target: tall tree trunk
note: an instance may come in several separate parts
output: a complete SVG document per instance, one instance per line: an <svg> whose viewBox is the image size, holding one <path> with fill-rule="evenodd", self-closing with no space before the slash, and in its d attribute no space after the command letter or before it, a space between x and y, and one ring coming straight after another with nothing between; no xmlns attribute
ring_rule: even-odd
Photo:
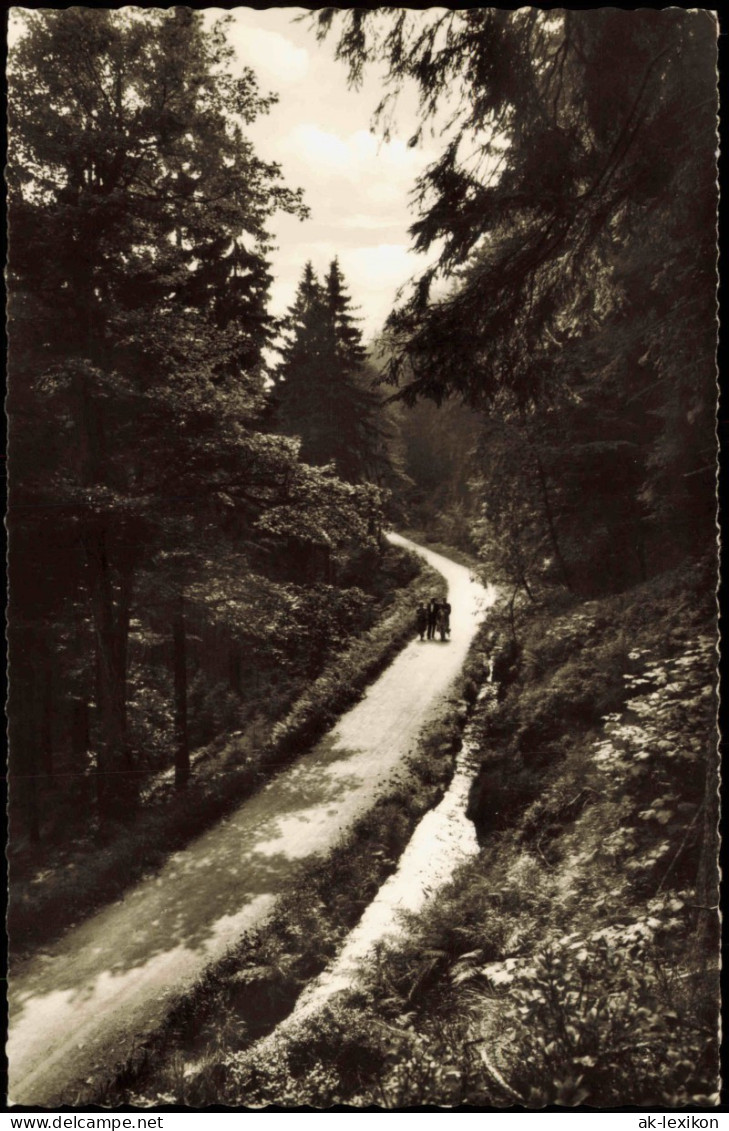
<svg viewBox="0 0 729 1131"><path fill-rule="evenodd" d="M102 745L104 741L102 722L101 702L102 698L102 681L100 651L98 637L94 633L94 694L95 708L94 712L95 726L95 749L96 753L94 781L96 809L99 814L102 812L103 804L102 800L105 765L105 759Z"/></svg>
<svg viewBox="0 0 729 1131"><path fill-rule="evenodd" d="M38 844L41 839L41 820L39 786L38 730L36 710L36 670L31 661L28 671L28 678L24 683L19 697L22 714L21 721L23 746L22 773L24 780L25 815L29 838L32 844Z"/></svg>
<svg viewBox="0 0 729 1131"><path fill-rule="evenodd" d="M79 471L83 484L90 487L103 481L105 434L103 416L98 403L94 398L88 373L81 371L75 377L76 417L78 443ZM85 306L85 318L90 319L93 306L93 298ZM92 335L89 329L89 342ZM89 352L93 348L89 345Z"/></svg>
<svg viewBox="0 0 729 1131"><path fill-rule="evenodd" d="M519 572L519 578L520 582L528 596L533 603L535 600L533 592L528 582L525 572L521 569Z"/></svg>
<svg viewBox="0 0 729 1131"><path fill-rule="evenodd" d="M697 942L705 956L707 951L713 958L718 959L719 923L719 761L716 747L713 743L707 754L704 788L703 816L696 888L698 908Z"/></svg>
<svg viewBox="0 0 729 1131"><path fill-rule="evenodd" d="M42 661L40 667L41 677L40 700L40 716L41 722L40 749L43 771L47 776L52 777L54 770L53 745L53 715L54 711L53 690L53 673L51 647L49 641L44 641Z"/></svg>
<svg viewBox="0 0 729 1131"><path fill-rule="evenodd" d="M243 661L240 646L236 643L230 643L229 648L228 681L230 689L237 695L241 695L242 685L242 669Z"/></svg>
<svg viewBox="0 0 729 1131"><path fill-rule="evenodd" d="M115 607L107 531L102 527L86 535L85 541L97 657L98 702L100 725L99 761L97 765L99 810L102 816L120 816L126 814L136 791L127 741L126 710L127 648L133 571L129 559L120 570L118 603Z"/></svg>
<svg viewBox="0 0 729 1131"><path fill-rule="evenodd" d="M33 844L40 840L41 819L37 782L38 763L37 750L37 721L34 684L37 634L31 627L21 622L21 618L11 613L8 619L8 660L9 680L7 712L8 722L8 759L9 815L11 823L11 834L17 829L28 835Z"/></svg>
<svg viewBox="0 0 729 1131"><path fill-rule="evenodd" d="M330 545L325 548L325 579L327 584L332 585L336 584L335 571L335 564Z"/></svg>
<svg viewBox="0 0 729 1131"><path fill-rule="evenodd" d="M512 642L516 644L517 642L517 638L515 624L515 617L514 613L515 601L519 587L517 586L512 593L508 606L509 622Z"/></svg>
<svg viewBox="0 0 729 1131"><path fill-rule="evenodd" d="M564 585L570 592L574 592L571 576L563 556L555 525L548 486L547 477L537 446L528 428L524 425L524 430L533 453L534 457L543 508L552 546L559 565Z"/></svg>
<svg viewBox="0 0 729 1131"><path fill-rule="evenodd" d="M40 822L40 806L36 758L31 754L28 767L27 790L27 818L30 843L39 844L41 839ZM35 737L31 735L30 747L31 751Z"/></svg>
<svg viewBox="0 0 729 1131"><path fill-rule="evenodd" d="M86 757L90 745L89 724L89 712L88 701L82 697L73 701L71 711L71 745L72 763L74 772L81 772L85 765Z"/></svg>
<svg viewBox="0 0 729 1131"><path fill-rule="evenodd" d="M190 771L187 706L186 632L184 606L184 597L180 595L173 619L172 629L175 708L175 784L178 789L184 789L189 781Z"/></svg>
<svg viewBox="0 0 729 1131"><path fill-rule="evenodd" d="M638 521L636 525L635 548L638 561L640 581L644 582L648 579L645 548L645 542L642 528Z"/></svg>

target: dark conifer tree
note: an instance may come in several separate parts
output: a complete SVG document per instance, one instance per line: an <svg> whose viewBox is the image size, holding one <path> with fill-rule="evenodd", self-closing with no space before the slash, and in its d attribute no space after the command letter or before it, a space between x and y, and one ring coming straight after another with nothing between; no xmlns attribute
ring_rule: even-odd
<svg viewBox="0 0 729 1131"><path fill-rule="evenodd" d="M301 437L301 459L315 465L334 464L339 475L348 482L379 481L385 453L379 399L369 386L372 377L365 372L367 355L339 264L336 258L331 264L323 285L318 282L310 262L306 265L295 300L284 322L285 343L276 377L276 427L288 435Z"/></svg>
<svg viewBox="0 0 729 1131"><path fill-rule="evenodd" d="M327 323L323 291L310 261L306 263L292 306L282 324L283 344L281 348L282 360L275 374L275 388L272 398L275 429L287 435L300 437L302 441L302 458L309 462L327 463L327 459L313 459L320 449L317 424L320 414L323 383L321 377L326 354Z"/></svg>
<svg viewBox="0 0 729 1131"><path fill-rule="evenodd" d="M350 374L364 363L368 353L362 344L362 336L352 311L351 299L348 293L337 257L331 263L325 282L325 298L328 317L330 321L330 332L336 345L337 356L346 372Z"/></svg>

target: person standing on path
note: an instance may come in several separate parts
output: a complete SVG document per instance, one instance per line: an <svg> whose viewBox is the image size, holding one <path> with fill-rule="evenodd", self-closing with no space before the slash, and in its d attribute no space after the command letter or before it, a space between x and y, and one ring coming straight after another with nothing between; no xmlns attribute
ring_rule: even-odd
<svg viewBox="0 0 729 1131"><path fill-rule="evenodd" d="M428 611L424 603L421 601L416 610L416 628L422 642L424 639L428 624Z"/></svg>
<svg viewBox="0 0 729 1131"><path fill-rule="evenodd" d="M435 636L437 616L439 603L434 595L428 604L427 613L427 639L432 640Z"/></svg>

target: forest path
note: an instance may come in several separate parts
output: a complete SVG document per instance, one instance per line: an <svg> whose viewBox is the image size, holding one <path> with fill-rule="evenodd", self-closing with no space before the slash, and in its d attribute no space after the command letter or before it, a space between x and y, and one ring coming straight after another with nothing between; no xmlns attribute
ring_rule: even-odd
<svg viewBox="0 0 729 1131"><path fill-rule="evenodd" d="M263 921L304 860L329 851L396 777L425 722L436 713L445 693L460 670L484 610L494 597L470 578L468 569L394 534L390 541L417 551L446 578L452 611L452 639L444 643L412 641L396 658L363 697L316 746L240 806L238 810L170 858L158 873L138 884L120 900L71 930L52 947L11 972L9 999L10 1031L8 1045L10 1103L51 1107L71 1102L85 1084L106 1079L114 1064L124 1061L136 1044L157 1027L177 1000L250 929Z"/></svg>

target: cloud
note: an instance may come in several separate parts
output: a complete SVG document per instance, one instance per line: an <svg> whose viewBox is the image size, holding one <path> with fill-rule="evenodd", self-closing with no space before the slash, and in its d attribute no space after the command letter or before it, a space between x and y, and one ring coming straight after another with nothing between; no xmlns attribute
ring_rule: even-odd
<svg viewBox="0 0 729 1131"><path fill-rule="evenodd" d="M303 240L294 246L288 245L275 254L275 279L270 292L271 308L276 315L282 315L293 301L304 263L310 259L320 279L325 275L333 258L337 256L358 317L362 319L361 327L366 337L377 331L392 307L394 292L421 266L408 251L404 243L381 243L374 246L341 248L334 242L326 240Z"/></svg>
<svg viewBox="0 0 729 1131"><path fill-rule="evenodd" d="M295 126L281 142L281 149L295 160L305 164L314 176L329 178L334 175L351 182L361 182L365 177L375 184L389 183L400 194L404 185L410 185L431 157L424 149L411 149L399 139L388 141L369 130L358 130L344 136L324 129L312 122L302 122Z"/></svg>
<svg viewBox="0 0 729 1131"><path fill-rule="evenodd" d="M418 177L436 156L430 145L411 147L397 135L387 141L369 124L371 111L381 90L370 90L369 97L347 90L340 72L334 73L325 56L320 58L316 44L311 46L308 78L283 93L278 105L248 131L260 157L280 164L286 184L302 187L311 216L303 224L279 212L271 219L272 267L271 309L279 316L291 305L305 261L310 260L321 278L337 254L354 304L358 308L366 338L377 332L393 305L395 292L426 265L423 258L408 251L408 230L415 218L410 195ZM269 22L267 28L287 40L287 28ZM418 118L405 122L402 138L412 135ZM238 8L236 18L243 24L253 18L248 10ZM301 43L297 27L290 31L294 45ZM254 70L263 60L263 52L258 61L250 59ZM270 9L265 19L274 19Z"/></svg>
<svg viewBox="0 0 729 1131"><path fill-rule="evenodd" d="M253 69L259 79L272 82L275 86L297 83L304 79L309 71L309 54L305 48L296 46L293 42L278 32L235 22L228 30L228 37L240 61Z"/></svg>
<svg viewBox="0 0 729 1131"><path fill-rule="evenodd" d="M341 249L368 243L392 243L402 240L414 218L409 206L409 198L418 175L431 159L431 153L410 148L397 138L387 142L371 130L361 129L346 133L324 128L310 120L291 126L276 147L275 156L282 164L288 183L303 185L307 202L311 209L310 230L315 239L328 236L338 239Z"/></svg>
<svg viewBox="0 0 729 1131"><path fill-rule="evenodd" d="M293 156L308 164L313 163L313 172L324 170L328 175L333 170L346 175L351 164L352 156L346 142L333 133L323 130L312 123L301 123L294 128L287 137L283 139L282 148L291 152Z"/></svg>
<svg viewBox="0 0 729 1131"><path fill-rule="evenodd" d="M386 214L371 214L357 213L334 219L331 226L337 229L351 230L356 232L369 231L379 231L390 228L403 228L400 216L394 216Z"/></svg>
<svg viewBox="0 0 729 1131"><path fill-rule="evenodd" d="M385 287L391 290L399 286L409 278L418 266L404 244L381 243L375 246L345 249L340 257L345 276L352 281L352 287L369 291L378 291Z"/></svg>
<svg viewBox="0 0 729 1131"><path fill-rule="evenodd" d="M359 291L377 292L385 288L394 289L410 277L421 266L404 243L381 243L371 246L340 247L336 242L328 240L302 240L294 246L289 245L281 249L277 257L278 262L282 267L298 269L299 276L305 262L310 260L319 277L324 275L334 257L338 256L347 283L356 302Z"/></svg>
<svg viewBox="0 0 729 1131"><path fill-rule="evenodd" d="M356 245L344 246L336 236L332 239L307 238L307 229L304 225L298 239L285 239L273 256L275 280L271 289L271 309L279 317L292 304L305 262L311 261L319 278L324 278L333 257L338 256L344 278L366 338L379 331L394 303L396 291L437 259L439 249L433 248L428 254L413 255L405 242L379 242L366 247L366 232Z"/></svg>

